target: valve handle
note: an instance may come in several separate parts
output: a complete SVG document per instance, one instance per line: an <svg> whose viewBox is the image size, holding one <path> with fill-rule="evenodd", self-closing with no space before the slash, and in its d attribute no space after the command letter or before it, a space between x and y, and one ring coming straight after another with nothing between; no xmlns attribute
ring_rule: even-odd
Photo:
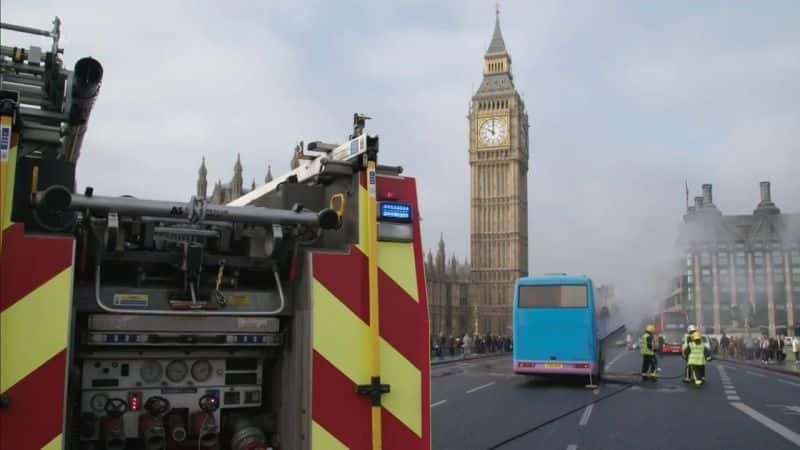
<svg viewBox="0 0 800 450"><path fill-rule="evenodd" d="M171 409L171 405L168 399L160 396L154 396L149 398L146 402L144 406L147 411L153 416L157 417L163 415Z"/></svg>
<svg viewBox="0 0 800 450"><path fill-rule="evenodd" d="M128 411L128 406L127 402L123 399L119 398L109 398L106 402L104 409L107 414L112 417L120 417Z"/></svg>
<svg viewBox="0 0 800 450"><path fill-rule="evenodd" d="M209 394L203 396L198 400L198 404L201 410L208 412L212 412L216 411L219 407L219 401L217 397Z"/></svg>

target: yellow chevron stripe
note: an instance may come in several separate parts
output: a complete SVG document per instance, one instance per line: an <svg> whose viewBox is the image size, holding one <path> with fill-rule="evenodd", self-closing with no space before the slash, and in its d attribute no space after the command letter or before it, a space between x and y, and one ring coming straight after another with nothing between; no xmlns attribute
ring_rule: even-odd
<svg viewBox="0 0 800 450"><path fill-rule="evenodd" d="M355 383L366 383L370 379L369 346L369 327L351 311L317 280L312 281L313 308L312 332L313 336L313 348Z"/></svg>
<svg viewBox="0 0 800 450"><path fill-rule="evenodd" d="M312 450L348 450L350 449L315 421L312 421L311 442Z"/></svg>
<svg viewBox="0 0 800 450"><path fill-rule="evenodd" d="M0 314L0 353L3 357L3 363L0 367L0 392L4 392L66 347L68 338L68 327L70 319L70 306L72 275L72 267L69 267L33 291Z"/></svg>
<svg viewBox="0 0 800 450"><path fill-rule="evenodd" d="M43 447L40 449L45 450L61 450L62 448L62 435L60 434L57 436Z"/></svg>
<svg viewBox="0 0 800 450"><path fill-rule="evenodd" d="M379 242L378 247L378 263L381 270L398 284L410 297L419 302L414 252L413 247L411 243L394 242Z"/></svg>
<svg viewBox="0 0 800 450"><path fill-rule="evenodd" d="M391 392L383 396L382 403L384 407L418 436L422 437L422 401L421 372L399 352L382 338L380 345L381 382L391 386Z"/></svg>

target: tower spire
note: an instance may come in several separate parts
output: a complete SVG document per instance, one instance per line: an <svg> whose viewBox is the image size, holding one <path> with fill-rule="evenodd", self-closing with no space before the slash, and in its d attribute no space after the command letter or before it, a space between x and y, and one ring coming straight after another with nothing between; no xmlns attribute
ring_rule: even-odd
<svg viewBox="0 0 800 450"><path fill-rule="evenodd" d="M205 158L203 155L201 165L198 172L198 176L196 194L198 198L206 198L207 192L207 170L205 162Z"/></svg>
<svg viewBox="0 0 800 450"><path fill-rule="evenodd" d="M499 2L496 6L496 20L493 34L491 42L486 54L492 54L507 53L506 47L502 35L499 20Z"/></svg>

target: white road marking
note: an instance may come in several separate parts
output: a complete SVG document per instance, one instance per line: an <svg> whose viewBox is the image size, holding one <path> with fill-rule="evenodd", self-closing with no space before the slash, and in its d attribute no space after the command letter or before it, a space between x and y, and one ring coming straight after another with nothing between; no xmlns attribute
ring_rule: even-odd
<svg viewBox="0 0 800 450"><path fill-rule="evenodd" d="M431 408L441 405L447 402L447 400L442 400L437 402L436 402L430 405Z"/></svg>
<svg viewBox="0 0 800 450"><path fill-rule="evenodd" d="M493 385L497 383L493 381L493 382L488 383L471 389L466 391L467 394L469 394L485 388Z"/></svg>
<svg viewBox="0 0 800 450"><path fill-rule="evenodd" d="M579 422L579 426L583 426L587 425L594 406L594 404L590 404L584 411L584 412Z"/></svg>
<svg viewBox="0 0 800 450"><path fill-rule="evenodd" d="M766 377L766 375L750 371L746 371L746 373L747 373L754 376L762 377Z"/></svg>
<svg viewBox="0 0 800 450"><path fill-rule="evenodd" d="M608 369L623 356L627 353L623 352L621 353L620 353L616 356L608 363L605 365L605 369Z"/></svg>
<svg viewBox="0 0 800 450"><path fill-rule="evenodd" d="M734 389L734 386L731 384L724 384L723 387L727 390Z"/></svg>
<svg viewBox="0 0 800 450"><path fill-rule="evenodd" d="M577 448L578 448L576 444L571 444L569 445L568 445L566 450L577 450Z"/></svg>
<svg viewBox="0 0 800 450"><path fill-rule="evenodd" d="M727 396L727 400L732 401L741 401L740 397L735 395L729 395L731 396Z"/></svg>
<svg viewBox="0 0 800 450"><path fill-rule="evenodd" d="M797 446L800 446L800 434L795 432L767 417L757 411L742 403L738 402L732 402L731 405L763 425L786 439Z"/></svg>
<svg viewBox="0 0 800 450"><path fill-rule="evenodd" d="M798 387L800 387L800 383L796 383L781 379L778 379L777 381L782 383Z"/></svg>
<svg viewBox="0 0 800 450"><path fill-rule="evenodd" d="M725 392L726 395L735 395L737 393L736 390L732 389L726 389Z"/></svg>

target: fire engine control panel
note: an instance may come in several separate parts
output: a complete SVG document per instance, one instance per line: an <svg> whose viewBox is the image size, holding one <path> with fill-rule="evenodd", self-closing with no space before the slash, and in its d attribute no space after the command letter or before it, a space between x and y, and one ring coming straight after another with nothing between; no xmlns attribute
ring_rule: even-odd
<svg viewBox="0 0 800 450"><path fill-rule="evenodd" d="M169 408L163 415L178 415L167 422L174 424L184 423L191 414L202 411L201 404L204 400L212 409L213 423L219 424L222 411L235 408L252 408L262 406L262 391L263 355L258 353L241 353L225 358L219 355L197 354L173 354L155 355L149 352L146 359L133 359L135 355L116 358L100 354L98 359L89 358L82 360L82 377L81 412L87 422L82 438L91 440L98 439L101 430L95 426L90 426L91 417L98 418L108 415L109 403L127 404L126 411L121 417L124 424L125 436L136 437L147 430L139 430L140 416L152 413L152 405L160 399L167 399ZM176 432L180 434L190 431L185 426ZM170 437L177 442L176 436Z"/></svg>

